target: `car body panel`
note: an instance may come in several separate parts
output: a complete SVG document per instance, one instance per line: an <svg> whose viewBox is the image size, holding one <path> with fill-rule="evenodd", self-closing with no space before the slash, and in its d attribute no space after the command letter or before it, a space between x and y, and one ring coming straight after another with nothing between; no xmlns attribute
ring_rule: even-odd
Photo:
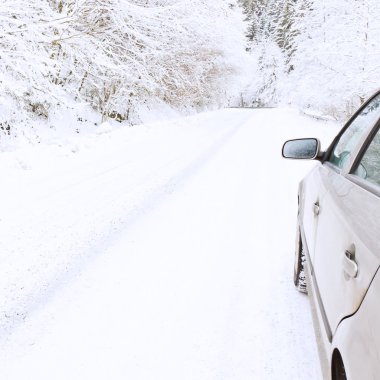
<svg viewBox="0 0 380 380"><path fill-rule="evenodd" d="M380 264L379 254L380 246L377 237L377 227L380 223L368 223L368 214L380 215L380 199L331 169L326 165L320 165L316 171L318 179L318 187L323 189L323 196L319 199L320 211L318 217L314 250L311 260L323 305L330 328L333 334L342 319L356 312L360 305L373 278ZM355 278L348 276L344 269L345 251L351 252L358 267L358 273Z"/></svg>

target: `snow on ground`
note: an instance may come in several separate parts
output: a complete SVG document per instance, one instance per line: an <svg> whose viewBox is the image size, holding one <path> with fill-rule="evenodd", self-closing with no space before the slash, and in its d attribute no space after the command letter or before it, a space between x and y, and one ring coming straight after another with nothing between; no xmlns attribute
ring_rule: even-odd
<svg viewBox="0 0 380 380"><path fill-rule="evenodd" d="M53 143L1 153L0 170L5 181L0 190L3 202L0 220L0 290L0 366L2 379L112 379L246 380L251 379L321 379L319 364L307 297L295 291L292 285L292 273L298 181L314 163L282 160L280 152L283 141L291 137L319 136L327 144L336 131L336 125L312 120L292 110L250 110L228 109L198 115L165 123L152 124L72 139L63 145Z"/></svg>

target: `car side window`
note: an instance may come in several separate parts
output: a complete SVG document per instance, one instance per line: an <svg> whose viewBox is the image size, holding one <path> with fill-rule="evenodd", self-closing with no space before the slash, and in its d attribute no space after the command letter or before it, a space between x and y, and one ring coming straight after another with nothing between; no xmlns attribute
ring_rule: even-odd
<svg viewBox="0 0 380 380"><path fill-rule="evenodd" d="M350 158L352 151L353 151L363 135L367 132L369 128L373 126L380 116L380 93L377 96L373 98L351 123L341 136L335 145L331 154L328 160L330 162L339 168L343 168Z"/></svg>
<svg viewBox="0 0 380 380"><path fill-rule="evenodd" d="M380 185L380 131L378 131L368 147L354 172L354 174L376 185Z"/></svg>

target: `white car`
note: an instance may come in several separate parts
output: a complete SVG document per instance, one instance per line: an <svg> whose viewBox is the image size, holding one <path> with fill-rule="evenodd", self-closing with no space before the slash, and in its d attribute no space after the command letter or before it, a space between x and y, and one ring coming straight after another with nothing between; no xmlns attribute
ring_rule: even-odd
<svg viewBox="0 0 380 380"><path fill-rule="evenodd" d="M380 91L372 96L352 117L334 140L326 152L320 151L320 142L316 139L303 139L287 141L283 146L282 157L297 159L314 159L319 163L300 183L298 197L299 202L294 274L294 281L299 290L308 292L316 311L317 330L321 334L322 358L327 356L328 370L328 377L334 380L361 380L380 379L380 273L378 273L380 265Z"/></svg>

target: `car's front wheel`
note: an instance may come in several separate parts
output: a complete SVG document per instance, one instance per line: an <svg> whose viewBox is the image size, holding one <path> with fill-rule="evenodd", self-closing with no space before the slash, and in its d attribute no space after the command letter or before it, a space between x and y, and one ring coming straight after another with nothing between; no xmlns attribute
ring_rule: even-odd
<svg viewBox="0 0 380 380"><path fill-rule="evenodd" d="M307 294L307 286L306 281L304 264L306 259L303 251L302 240L300 230L298 225L297 230L296 243L295 252L294 275L294 283L296 287L299 291Z"/></svg>

